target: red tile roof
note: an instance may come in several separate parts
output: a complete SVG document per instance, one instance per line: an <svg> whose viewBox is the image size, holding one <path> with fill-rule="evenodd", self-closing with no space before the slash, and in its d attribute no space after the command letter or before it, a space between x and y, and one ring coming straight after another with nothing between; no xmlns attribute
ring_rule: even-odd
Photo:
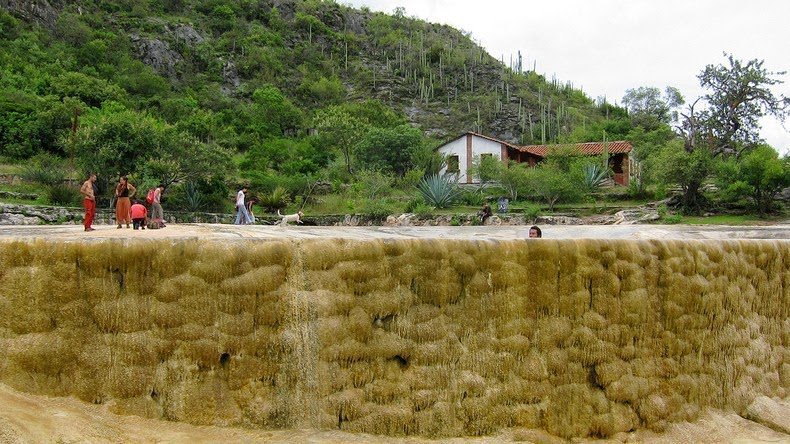
<svg viewBox="0 0 790 444"><path fill-rule="evenodd" d="M580 154L589 156L602 154L604 150L604 142L587 142L589 143L546 145L535 145L523 146L516 148L520 151L532 154L541 157L545 157L550 151L558 149L560 147L573 147L575 151L579 152ZM612 154L628 153L632 151L632 146L630 142L624 141L613 141L611 142L606 142L607 151Z"/></svg>

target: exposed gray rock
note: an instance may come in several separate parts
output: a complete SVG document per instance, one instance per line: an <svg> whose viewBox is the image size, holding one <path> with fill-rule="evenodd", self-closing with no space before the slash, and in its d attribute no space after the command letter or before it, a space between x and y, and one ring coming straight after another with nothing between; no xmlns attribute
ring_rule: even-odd
<svg viewBox="0 0 790 444"><path fill-rule="evenodd" d="M535 224L561 225L581 225L585 223L581 218L568 216L540 216L536 218Z"/></svg>
<svg viewBox="0 0 790 444"><path fill-rule="evenodd" d="M41 224L41 220L36 217L26 216L21 214L9 213L0 213L0 225L37 225Z"/></svg>
<svg viewBox="0 0 790 444"><path fill-rule="evenodd" d="M34 200L38 198L38 194L30 193L22 193L7 191L0 190L0 198L7 198L27 200Z"/></svg>
<svg viewBox="0 0 790 444"><path fill-rule="evenodd" d="M142 37L133 33L130 37L132 43L138 56L142 62L151 67L159 73L172 78L176 73L176 64L183 60L179 53L171 49L167 42L157 39L150 39Z"/></svg>
<svg viewBox="0 0 790 444"><path fill-rule="evenodd" d="M38 23L50 29L54 29L56 23L59 16L59 11L47 0L20 1L14 0L0 0L0 8L7 10L13 15L27 22L33 22Z"/></svg>
<svg viewBox="0 0 790 444"><path fill-rule="evenodd" d="M195 46L205 41L205 38L190 25L178 25L171 31L173 35L176 39L185 43L191 47Z"/></svg>
<svg viewBox="0 0 790 444"><path fill-rule="evenodd" d="M222 92L227 95L232 94L235 89L238 88L241 83L238 73L237 68L233 60L227 60L223 65L222 73L223 75L223 84L221 88Z"/></svg>
<svg viewBox="0 0 790 444"><path fill-rule="evenodd" d="M790 434L790 402L781 400L775 400L764 396L760 396L747 408L745 416L746 418L759 423L776 431L786 434Z"/></svg>
<svg viewBox="0 0 790 444"><path fill-rule="evenodd" d="M642 223L659 220L660 216L657 211L645 208L635 208L620 211L615 214L616 220L613 224L621 224L625 225Z"/></svg>

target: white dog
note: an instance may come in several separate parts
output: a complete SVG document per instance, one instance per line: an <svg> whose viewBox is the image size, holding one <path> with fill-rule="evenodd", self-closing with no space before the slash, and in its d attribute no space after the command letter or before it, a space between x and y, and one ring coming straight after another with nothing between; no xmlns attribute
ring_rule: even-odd
<svg viewBox="0 0 790 444"><path fill-rule="evenodd" d="M303 223L301 219L303 216L303 212L299 211L293 214L282 215L278 208L277 215L283 218L280 222L282 226L286 226L289 222L295 222L299 224Z"/></svg>

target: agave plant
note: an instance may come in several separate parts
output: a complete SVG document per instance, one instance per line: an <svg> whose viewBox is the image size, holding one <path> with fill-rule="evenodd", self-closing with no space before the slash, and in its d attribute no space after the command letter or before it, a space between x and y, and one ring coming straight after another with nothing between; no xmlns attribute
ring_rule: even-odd
<svg viewBox="0 0 790 444"><path fill-rule="evenodd" d="M427 203L437 208L445 208L451 205L459 195L459 191L455 183L449 178L445 176L432 175L422 179L418 187L424 198Z"/></svg>
<svg viewBox="0 0 790 444"><path fill-rule="evenodd" d="M278 210L285 208L290 203L290 197L287 190L283 186L278 186L270 193L263 193L258 196L260 205L268 212L274 213Z"/></svg>
<svg viewBox="0 0 790 444"><path fill-rule="evenodd" d="M605 183L608 178L608 170L597 164L588 164L583 166L583 182L586 189L590 192L595 192Z"/></svg>
<svg viewBox="0 0 790 444"><path fill-rule="evenodd" d="M192 212L196 212L201 210L204 204L203 195L194 182L190 181L186 183L184 190L184 198L187 209Z"/></svg>

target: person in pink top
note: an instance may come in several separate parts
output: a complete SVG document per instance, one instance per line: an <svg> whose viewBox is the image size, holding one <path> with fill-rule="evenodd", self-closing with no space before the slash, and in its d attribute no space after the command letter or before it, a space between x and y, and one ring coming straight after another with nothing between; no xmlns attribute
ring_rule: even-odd
<svg viewBox="0 0 790 444"><path fill-rule="evenodd" d="M138 230L140 228L145 229L145 223L147 216L147 209L140 201L136 201L131 207L130 211L134 230Z"/></svg>

